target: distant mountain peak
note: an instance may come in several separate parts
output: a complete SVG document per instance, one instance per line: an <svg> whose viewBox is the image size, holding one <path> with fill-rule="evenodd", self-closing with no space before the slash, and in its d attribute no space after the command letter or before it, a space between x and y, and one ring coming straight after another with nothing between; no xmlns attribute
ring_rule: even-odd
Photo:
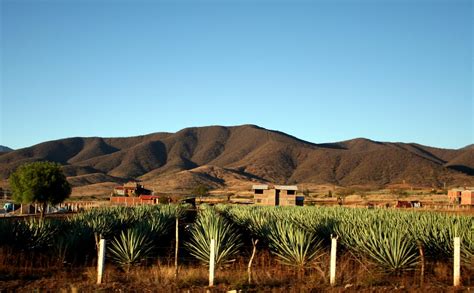
<svg viewBox="0 0 474 293"><path fill-rule="evenodd" d="M14 150L6 146L0 145L0 152L9 152Z"/></svg>
<svg viewBox="0 0 474 293"><path fill-rule="evenodd" d="M461 150L465 150L474 149L474 144L471 144L466 146L462 148L461 149Z"/></svg>

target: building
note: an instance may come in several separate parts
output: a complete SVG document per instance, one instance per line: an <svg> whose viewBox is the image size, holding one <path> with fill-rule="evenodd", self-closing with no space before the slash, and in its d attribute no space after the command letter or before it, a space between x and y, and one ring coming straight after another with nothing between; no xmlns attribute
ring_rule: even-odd
<svg viewBox="0 0 474 293"><path fill-rule="evenodd" d="M152 195L152 191L147 189L142 185L136 182L131 181L126 183L122 186L118 186L114 188L110 201L111 203L120 204L130 205L139 204L157 204L159 201L159 196Z"/></svg>
<svg viewBox="0 0 474 293"><path fill-rule="evenodd" d="M141 195L139 196L114 196L110 198L110 202L114 204L132 205L145 204L158 204L159 202L159 196L147 195Z"/></svg>
<svg viewBox="0 0 474 293"><path fill-rule="evenodd" d="M457 204L461 203L461 196L464 189L456 188L457 189L452 189L448 191L448 198L450 202L450 203Z"/></svg>
<svg viewBox="0 0 474 293"><path fill-rule="evenodd" d="M461 205L469 205L473 206L474 204L474 189L467 189L463 191L462 190L461 197Z"/></svg>
<svg viewBox="0 0 474 293"><path fill-rule="evenodd" d="M135 182L131 181L126 183L122 186L118 186L114 188L113 194L117 196L128 196L126 197L145 195L151 195L152 191L147 189L142 185L137 182Z"/></svg>
<svg viewBox="0 0 474 293"><path fill-rule="evenodd" d="M275 185L271 188L267 185L253 185L252 188L254 195L254 202L256 205L275 206L303 206L304 202L304 195L297 195L298 190L297 186L289 185Z"/></svg>

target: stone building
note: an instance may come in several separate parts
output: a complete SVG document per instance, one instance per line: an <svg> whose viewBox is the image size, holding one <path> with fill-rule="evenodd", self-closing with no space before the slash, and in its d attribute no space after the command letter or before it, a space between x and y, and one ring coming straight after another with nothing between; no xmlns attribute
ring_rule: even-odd
<svg viewBox="0 0 474 293"><path fill-rule="evenodd" d="M304 202L304 195L297 195L298 188L294 185L274 185L273 187L269 187L269 185L253 185L252 188L254 195L254 202L256 205L273 206L303 206Z"/></svg>

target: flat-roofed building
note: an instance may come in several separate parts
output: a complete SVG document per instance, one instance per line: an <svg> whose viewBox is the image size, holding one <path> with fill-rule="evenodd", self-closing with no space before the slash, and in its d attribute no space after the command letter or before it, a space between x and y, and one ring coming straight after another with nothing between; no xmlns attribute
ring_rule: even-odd
<svg viewBox="0 0 474 293"><path fill-rule="evenodd" d="M304 195L297 195L298 187L295 185L274 185L273 187L269 187L269 185L253 185L252 188L254 195L254 202L256 205L275 206L303 206L304 202Z"/></svg>

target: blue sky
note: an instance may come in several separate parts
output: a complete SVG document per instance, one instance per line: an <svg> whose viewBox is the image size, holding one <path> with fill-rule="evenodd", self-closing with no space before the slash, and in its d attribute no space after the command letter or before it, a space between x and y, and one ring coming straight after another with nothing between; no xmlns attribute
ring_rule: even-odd
<svg viewBox="0 0 474 293"><path fill-rule="evenodd" d="M473 6L471 0L315 1L91 1L84 0L17 1L1 0L1 112L0 144L20 148L49 140L75 136L130 136L162 131L174 132L190 126L255 124L266 128L279 130L312 142L329 142L361 137L384 141L416 142L439 147L458 148L474 142L472 52L473 30Z"/></svg>

